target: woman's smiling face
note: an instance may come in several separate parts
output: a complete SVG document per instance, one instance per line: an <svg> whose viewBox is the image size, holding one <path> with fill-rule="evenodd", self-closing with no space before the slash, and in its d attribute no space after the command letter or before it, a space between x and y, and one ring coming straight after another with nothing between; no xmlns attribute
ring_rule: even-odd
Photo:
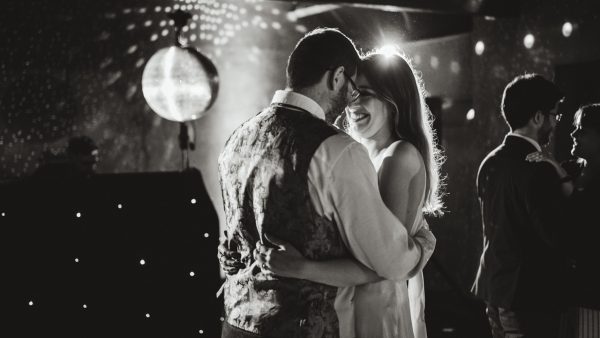
<svg viewBox="0 0 600 338"><path fill-rule="evenodd" d="M350 103L346 109L347 118L350 134L364 138L371 138L384 128L391 128L391 117L390 104L370 87L370 85L364 76L358 76L356 83L360 90L361 94L358 99Z"/></svg>

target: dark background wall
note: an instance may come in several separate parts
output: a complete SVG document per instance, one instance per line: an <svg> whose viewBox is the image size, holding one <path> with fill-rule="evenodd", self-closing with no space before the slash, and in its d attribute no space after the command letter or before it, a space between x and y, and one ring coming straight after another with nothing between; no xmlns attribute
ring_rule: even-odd
<svg viewBox="0 0 600 338"><path fill-rule="evenodd" d="M1 14L0 35L4 36L3 51L0 56L0 179L26 176L35 169L43 151L61 151L70 135L87 134L96 140L100 149L99 173L160 171L181 169L180 153L177 142L178 124L161 118L152 112L144 100L141 87L141 78L145 63L159 49L173 44L174 34L167 14L182 6L192 6L188 11L196 16L189 22L197 27L183 33L189 42L211 58L219 71L221 85L217 101L205 117L195 122L197 148L191 156L191 165L202 169L213 202L220 202L220 193L216 181L216 158L226 138L236 126L269 102L272 91L285 85L282 67L293 44L300 34L294 25L285 24L283 14L289 5L265 6L260 11L236 1L192 5L182 1L76 1L64 0L55 2L38 1L8 2Z"/></svg>
<svg viewBox="0 0 600 338"><path fill-rule="evenodd" d="M438 240L435 259L450 275L445 277L438 269L429 268L428 285L440 289L451 289L450 277L462 291L468 289L474 276L481 248L481 227L474 183L478 166L484 155L498 144L507 130L499 114L499 103L503 88L514 76L527 72L538 72L557 81L570 96L573 108L577 102L594 99L598 101L598 72L600 24L594 1L530 1L510 11L490 12L488 17L474 13L465 15L382 13L378 11L343 7L327 12L326 16L290 17L287 13L298 8L297 4L281 1L103 1L8 1L0 14L0 35L3 39L0 61L0 180L27 176L34 171L43 152L60 152L71 135L86 134L96 139L100 149L99 173L172 171L182 169L177 140L178 124L162 119L151 111L142 96L141 77L146 62L159 49L173 44L173 30L166 13L182 7L195 16L182 35L213 60L220 74L220 90L216 102L203 118L194 121L197 149L190 154L191 165L200 169L210 197L222 220L220 193L216 173L216 160L228 135L241 123L269 103L274 90L285 86L285 61L294 44L306 31L321 25L337 26L356 39L359 46L368 49L379 43L400 44L420 73L430 97L440 104L436 113L447 160L443 168L447 178L446 215L430 221ZM575 26L570 38L560 34L564 21L569 21ZM526 33L532 33L536 41L531 49L523 47L523 39ZM561 122L564 158L568 140L564 135L570 122ZM473 51L477 41L485 42L485 50L480 56ZM410 31L435 33L410 35ZM456 26L456 20L469 23Z"/></svg>

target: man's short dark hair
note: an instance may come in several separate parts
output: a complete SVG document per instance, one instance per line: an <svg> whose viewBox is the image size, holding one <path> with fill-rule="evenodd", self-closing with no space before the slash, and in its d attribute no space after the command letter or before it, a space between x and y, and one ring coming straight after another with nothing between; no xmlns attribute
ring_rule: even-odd
<svg viewBox="0 0 600 338"><path fill-rule="evenodd" d="M549 113L554 107L564 96L555 84L538 74L527 74L518 76L507 85L502 96L502 115L512 130L524 127L538 110L545 114Z"/></svg>
<svg viewBox="0 0 600 338"><path fill-rule="evenodd" d="M296 44L295 48L288 59L287 70L287 86L294 90L307 87L316 84L322 77L325 72L343 66L347 74L352 75L356 72L357 66L360 61L360 56L352 40L336 28L318 28L309 32Z"/></svg>

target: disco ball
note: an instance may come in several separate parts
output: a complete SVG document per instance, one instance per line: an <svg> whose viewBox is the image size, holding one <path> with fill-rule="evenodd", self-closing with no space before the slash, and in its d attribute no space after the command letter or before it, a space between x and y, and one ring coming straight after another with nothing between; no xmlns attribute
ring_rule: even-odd
<svg viewBox="0 0 600 338"><path fill-rule="evenodd" d="M158 50L149 60L144 69L142 77L142 88L143 94L148 104L156 114L171 121L182 122L194 120L202 117L214 102L218 92L219 83L217 70L212 61L192 47L174 46Z"/></svg>

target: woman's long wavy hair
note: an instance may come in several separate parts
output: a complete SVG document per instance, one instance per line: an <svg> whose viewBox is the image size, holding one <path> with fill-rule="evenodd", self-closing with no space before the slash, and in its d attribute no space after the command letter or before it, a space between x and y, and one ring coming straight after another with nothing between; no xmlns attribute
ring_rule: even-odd
<svg viewBox="0 0 600 338"><path fill-rule="evenodd" d="M437 145L437 138L432 127L433 116L426 104L424 98L424 88L420 77L412 67L408 58L396 51L392 52L375 50L366 54L359 66L359 74L365 76L374 91L388 101L393 111L393 131L398 139L406 140L415 146L423 158L426 170L427 180L424 206L423 211L428 214L441 215L443 211L442 191L444 184L444 180L440 172L444 157Z"/></svg>

